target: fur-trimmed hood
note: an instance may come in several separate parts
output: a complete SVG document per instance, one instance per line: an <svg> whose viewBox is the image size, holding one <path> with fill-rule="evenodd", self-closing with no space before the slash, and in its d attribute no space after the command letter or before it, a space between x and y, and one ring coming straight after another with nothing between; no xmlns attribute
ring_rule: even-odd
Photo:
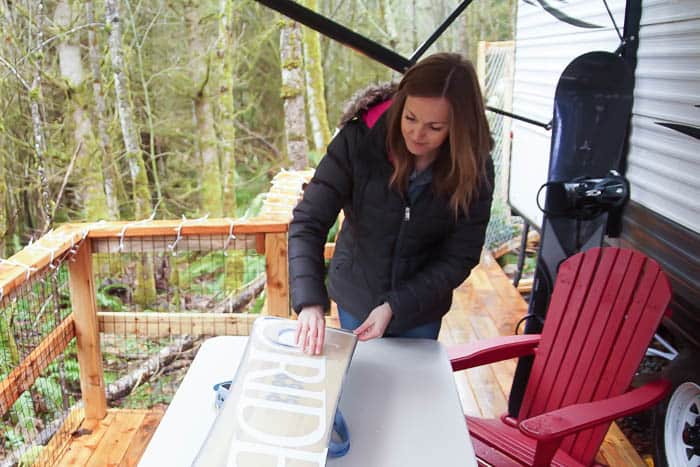
<svg viewBox="0 0 700 467"><path fill-rule="evenodd" d="M398 86L398 82L384 82L386 83L373 84L355 93L345 104L338 126L338 128L342 128L347 122L375 105L388 99L394 94Z"/></svg>

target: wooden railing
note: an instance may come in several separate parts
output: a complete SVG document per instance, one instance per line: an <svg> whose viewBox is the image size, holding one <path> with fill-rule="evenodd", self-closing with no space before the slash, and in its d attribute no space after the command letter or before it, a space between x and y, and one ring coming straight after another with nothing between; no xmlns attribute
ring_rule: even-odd
<svg viewBox="0 0 700 467"><path fill-rule="evenodd" d="M179 329L204 334L216 334L233 322L252 323L256 316L246 313L224 314L194 313L120 313L98 312L92 256L94 251L127 252L136 241L163 252L163 245L185 245L188 239L215 236L220 239L236 238L236 248L253 249L265 257L266 287L267 292L265 314L290 317L287 254L287 232L292 209L298 201L304 184L312 174L308 172L281 172L273 181L273 188L267 195L259 215L246 220L226 219L169 220L75 224L61 226L0 264L0 305L8 303L43 270L71 258L68 264L70 299L73 312L58 326L0 382L0 415L4 415L24 391L28 390L42 372L69 344L74 336L77 341L77 355L80 371L80 383L86 419L102 419L106 414L105 384L100 345L100 332L136 334L143 336L161 335L165 333L177 334ZM162 325L152 326L153 319ZM119 321L113 319L115 314L119 315ZM241 329L251 329L249 324Z"/></svg>

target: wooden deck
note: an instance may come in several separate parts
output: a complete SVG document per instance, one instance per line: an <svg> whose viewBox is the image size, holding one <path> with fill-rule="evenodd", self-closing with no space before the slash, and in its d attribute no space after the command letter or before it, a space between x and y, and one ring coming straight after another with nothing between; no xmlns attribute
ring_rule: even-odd
<svg viewBox="0 0 700 467"><path fill-rule="evenodd" d="M516 322L526 311L527 305L492 257L487 254L465 283L456 291L452 309L444 320L439 340L447 345L512 333ZM110 465L129 466L136 465L164 412L163 408L149 410L109 410L106 418L97 424L83 423L73 435L68 446L64 448L62 455L55 465L62 466L106 466ZM505 412L515 361L510 361L456 373L455 378L464 410L467 414L486 417L497 416ZM613 467L646 466L619 429L614 424L605 440L598 460Z"/></svg>
<svg viewBox="0 0 700 467"><path fill-rule="evenodd" d="M136 466L161 419L165 411L164 406L148 410L109 409L105 418L98 423L83 422L78 430L74 432L71 440L54 466Z"/></svg>

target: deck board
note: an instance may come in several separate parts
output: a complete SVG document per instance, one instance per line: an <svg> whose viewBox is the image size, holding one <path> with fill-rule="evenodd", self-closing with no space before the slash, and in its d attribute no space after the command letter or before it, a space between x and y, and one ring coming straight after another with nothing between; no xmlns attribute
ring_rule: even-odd
<svg viewBox="0 0 700 467"><path fill-rule="evenodd" d="M144 452L158 425L165 412L165 406L159 406L147 412L144 417L142 422L135 432L133 439L120 463L120 466L127 467L132 467L137 465Z"/></svg>
<svg viewBox="0 0 700 467"><path fill-rule="evenodd" d="M134 436L144 419L145 411L130 411L121 411L108 428L98 447L91 456L87 464L88 467L112 466L118 466L125 455Z"/></svg>
<svg viewBox="0 0 700 467"><path fill-rule="evenodd" d="M85 420L76 432L63 454L53 465L62 467L66 466L136 466L148 442L164 413L164 409L157 408L152 410L109 409L106 417L98 422Z"/></svg>

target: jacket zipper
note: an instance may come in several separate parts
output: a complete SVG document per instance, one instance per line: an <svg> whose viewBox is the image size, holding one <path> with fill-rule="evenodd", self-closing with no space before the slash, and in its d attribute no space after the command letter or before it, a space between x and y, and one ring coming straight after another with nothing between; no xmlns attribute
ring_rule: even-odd
<svg viewBox="0 0 700 467"><path fill-rule="evenodd" d="M398 266L400 254L400 249L402 242L405 228L406 224L410 221L411 211L411 206L407 202L404 206L404 215L400 227L394 251L394 255L392 263L392 270L391 285L392 289L396 288L398 270Z"/></svg>

